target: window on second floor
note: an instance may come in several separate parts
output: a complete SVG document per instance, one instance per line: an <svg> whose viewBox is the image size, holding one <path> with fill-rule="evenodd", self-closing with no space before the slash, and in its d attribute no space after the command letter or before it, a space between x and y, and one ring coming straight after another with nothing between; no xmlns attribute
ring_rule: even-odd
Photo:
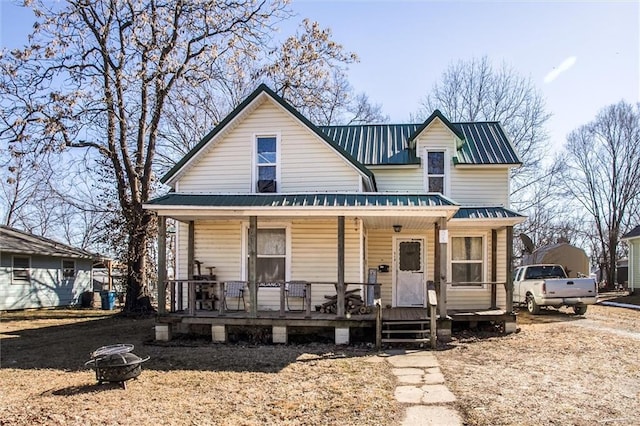
<svg viewBox="0 0 640 426"><path fill-rule="evenodd" d="M426 183L425 181L426 191L431 192L445 194L446 186L446 174L445 151L428 151L426 154L425 169Z"/></svg>
<svg viewBox="0 0 640 426"><path fill-rule="evenodd" d="M258 136L256 139L256 150L255 163L256 167L255 176L255 192L260 193L270 193L277 192L278 161L277 144L277 136Z"/></svg>

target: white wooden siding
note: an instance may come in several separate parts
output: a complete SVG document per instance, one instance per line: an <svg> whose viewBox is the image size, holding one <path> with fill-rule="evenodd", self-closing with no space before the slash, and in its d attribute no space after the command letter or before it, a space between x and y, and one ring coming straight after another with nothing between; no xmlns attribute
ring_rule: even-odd
<svg viewBox="0 0 640 426"><path fill-rule="evenodd" d="M451 310L465 310L486 309L491 306L491 286L487 285L483 288L463 287L456 287L448 286L447 291L447 308ZM491 271L494 266L491 261L491 230L484 228L463 228L449 227L449 237L451 237L483 234L485 241L485 250L484 254L485 262L485 278L487 282L491 281ZM504 282L506 278L506 230L499 230L497 233L497 266L497 282ZM505 292L504 285L497 286L497 306L501 308L506 308ZM448 281L451 279L449 271Z"/></svg>
<svg viewBox="0 0 640 426"><path fill-rule="evenodd" d="M422 167L416 167L414 168L377 168L373 170L375 177L378 191L382 192L391 191L416 191L420 192L424 191L424 184L423 171Z"/></svg>
<svg viewBox="0 0 640 426"><path fill-rule="evenodd" d="M631 240L628 241L630 250L629 257L629 276L628 280L630 289L636 290L640 290L640 238Z"/></svg>
<svg viewBox="0 0 640 426"><path fill-rule="evenodd" d="M502 169L494 168L483 169L475 168L472 169L456 167L451 167L451 198L461 204L476 206L494 206L498 205L509 206L509 170L506 168Z"/></svg>
<svg viewBox="0 0 640 426"><path fill-rule="evenodd" d="M289 258L290 280L304 280L312 282L326 282L335 283L337 279L337 220L328 220L293 220L290 225L291 252ZM246 280L243 276L242 233L244 227L242 221L228 221L204 220L195 222L195 237L194 258L202 262L203 273L209 273L205 266L216 266L217 281ZM361 272L360 222L348 217L345 221L345 282L362 282ZM280 294L278 288L261 287L258 291L258 310L278 310L280 305ZM186 260L188 229L187 224L181 224L178 236L178 244L181 253L178 262L178 278L185 279L187 275ZM312 306L326 302L325 295L332 295L336 293L334 284L312 284ZM295 300L296 306L300 305L301 301ZM263 222L262 226L269 226Z"/></svg>
<svg viewBox="0 0 640 426"><path fill-rule="evenodd" d="M455 153L456 141L455 135L445 126L441 123L439 119L435 119L430 125L419 137L416 142L416 152L420 155L425 149L432 150L448 150L450 154Z"/></svg>
<svg viewBox="0 0 640 426"><path fill-rule="evenodd" d="M212 193L216 192L239 193L249 193L253 192L252 181L254 139L256 135L278 134L280 138L280 174L282 182L278 182L278 192L345 191L358 191L360 186L360 175L357 170L316 135L271 100L266 100L246 117L208 152L203 151L197 163L180 178L178 185L180 193Z"/></svg>
<svg viewBox="0 0 640 426"><path fill-rule="evenodd" d="M434 232L433 228L415 230L403 228L402 234L396 234L392 230L380 229L369 229L367 235L367 268L378 268L378 265L389 265L389 273L378 272L378 281L381 285L381 290L382 306L393 305L393 269L394 265L393 260L393 237L400 235L408 235L412 237L420 236L425 238L425 248L426 253L425 268L425 281L434 280Z"/></svg>

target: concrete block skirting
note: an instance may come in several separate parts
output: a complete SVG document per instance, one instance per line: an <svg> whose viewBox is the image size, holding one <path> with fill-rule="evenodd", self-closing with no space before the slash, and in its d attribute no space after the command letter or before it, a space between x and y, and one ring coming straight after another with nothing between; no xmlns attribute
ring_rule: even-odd
<svg viewBox="0 0 640 426"><path fill-rule="evenodd" d="M335 344L338 345L348 345L350 341L350 331L349 327L343 328L336 327L335 330Z"/></svg>
<svg viewBox="0 0 640 426"><path fill-rule="evenodd" d="M155 327L155 340L160 341L170 341L172 336L171 324L156 324Z"/></svg>
<svg viewBox="0 0 640 426"><path fill-rule="evenodd" d="M272 329L272 337L273 343L287 344L288 342L287 326L273 326Z"/></svg>
<svg viewBox="0 0 640 426"><path fill-rule="evenodd" d="M452 339L452 320L447 318L443 319L442 318L437 320L437 340L441 342L450 342Z"/></svg>
<svg viewBox="0 0 640 426"><path fill-rule="evenodd" d="M515 333L517 330L517 323L514 321L505 321L505 326L504 331L505 329L505 334Z"/></svg>
<svg viewBox="0 0 640 426"><path fill-rule="evenodd" d="M227 341L227 333L226 326L224 325L212 325L211 327L212 341L215 342L222 343L226 343Z"/></svg>

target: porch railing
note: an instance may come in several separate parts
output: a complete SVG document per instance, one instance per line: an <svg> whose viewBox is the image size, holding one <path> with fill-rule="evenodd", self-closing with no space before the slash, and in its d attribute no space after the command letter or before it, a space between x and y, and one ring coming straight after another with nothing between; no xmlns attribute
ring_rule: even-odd
<svg viewBox="0 0 640 426"><path fill-rule="evenodd" d="M169 297L169 312L184 312L192 316L199 310L217 311L218 315L224 315L229 312L236 312L226 308L227 281L195 280L165 280L165 288ZM287 286L294 283L299 284L304 282L305 288L302 311L292 311L296 312L304 312L304 318L311 318L312 309L313 291L313 286L330 286L337 287L337 282L303 281L273 282L279 289L279 314L282 318L289 312L293 312L287 310ZM379 306L380 292L380 284L349 282L345 282L345 288L361 286L363 288L369 288L373 293L374 302L368 305L366 296L363 300L365 306ZM247 282L243 281L245 285L245 303L249 305L249 291ZM198 306L198 304L211 303L211 309L204 309L204 306ZM219 304L215 310L215 303ZM199 293L201 297L197 297Z"/></svg>

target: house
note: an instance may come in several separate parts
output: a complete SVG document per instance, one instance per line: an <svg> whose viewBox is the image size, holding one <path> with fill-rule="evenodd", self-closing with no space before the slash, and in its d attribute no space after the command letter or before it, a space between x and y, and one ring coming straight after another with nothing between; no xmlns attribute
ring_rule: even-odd
<svg viewBox="0 0 640 426"><path fill-rule="evenodd" d="M640 289L640 224L626 234L622 236L622 240L627 242L629 247L628 266L628 287L630 292L633 293Z"/></svg>
<svg viewBox="0 0 640 426"><path fill-rule="evenodd" d="M581 276L589 276L590 272L590 267L589 258L583 249L564 242L549 244L535 249L532 253L523 255L522 265L541 264L558 264L563 266L569 277L574 278Z"/></svg>
<svg viewBox="0 0 640 426"><path fill-rule="evenodd" d="M98 256L87 251L71 247L49 239L34 235L5 226L0 226L0 311L10 310L66 306L80 304L83 293L93 291L92 276L92 263Z"/></svg>
<svg viewBox="0 0 640 426"><path fill-rule="evenodd" d="M350 328L371 326L373 315L348 315L349 294L358 293L363 301L383 307L382 317L414 315L421 320L437 294L438 336L446 340L456 317L504 321L508 330L516 329L510 296L513 226L526 219L509 208L510 170L522 164L499 122L452 123L437 110L422 123L395 125L316 126L266 86L262 84L161 179L172 191L147 203L144 208L155 211L159 218L160 279L164 281L166 218L176 219L176 278L159 286L159 300L170 298L168 313L161 302L156 338L168 339L172 330L188 328L191 323L211 325L212 340L226 340L226 327L232 324L272 326L274 341L286 341L287 327L319 325L335 326L336 342L347 343ZM285 306L289 282L302 281L308 286L300 303L307 313L299 318ZM228 289L235 280L246 283L242 291L227 304ZM196 279L209 279L212 288L208 303L198 299L206 289ZM332 318L320 315L332 296L336 306ZM227 310L238 306L242 317Z"/></svg>

